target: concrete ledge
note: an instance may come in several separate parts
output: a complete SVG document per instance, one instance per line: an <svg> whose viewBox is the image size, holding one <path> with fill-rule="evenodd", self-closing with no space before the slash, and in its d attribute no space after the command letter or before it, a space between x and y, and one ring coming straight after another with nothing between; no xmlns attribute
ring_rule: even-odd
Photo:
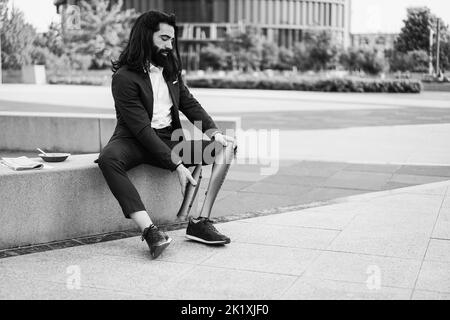
<svg viewBox="0 0 450 320"><path fill-rule="evenodd" d="M50 152L91 153L99 153L107 143L111 137L116 126L116 120L115 115L104 114L52 113L14 112L6 112L2 111L0 115L0 150L28 151L35 151L37 146ZM241 121L240 117L213 117L220 130L227 131L229 135L234 135L237 129L241 129ZM202 137L203 134L196 128L183 116L181 118L183 128L187 130L191 135L191 137Z"/></svg>
<svg viewBox="0 0 450 320"><path fill-rule="evenodd" d="M136 225L130 220L125 219L118 203L109 189L99 168L93 161L97 158L98 154L70 156L65 162L50 164L53 168L31 171L24 171L16 172L0 164L0 192L2 199L0 219L0 249L48 242L104 233L134 229ZM181 204L182 200L177 174L166 170L147 165L141 165L127 172L137 188L147 209L151 213L155 223L162 224L174 222L176 214Z"/></svg>

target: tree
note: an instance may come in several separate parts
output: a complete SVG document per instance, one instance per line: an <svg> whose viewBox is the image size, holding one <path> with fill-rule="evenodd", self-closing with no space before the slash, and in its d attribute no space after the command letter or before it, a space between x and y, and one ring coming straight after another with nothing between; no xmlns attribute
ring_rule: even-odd
<svg viewBox="0 0 450 320"><path fill-rule="evenodd" d="M427 52L429 51L430 43L430 26L436 31L437 22L438 18L434 14L433 15L428 7L413 7L407 9L407 17L404 21L404 26L401 30L401 32L395 43L395 49L400 52L406 53L415 50L423 50ZM445 32L447 27L441 22L441 32Z"/></svg>
<svg viewBox="0 0 450 320"><path fill-rule="evenodd" d="M384 54L380 52L375 49L363 48L350 48L342 53L339 58L340 62L344 68L350 71L362 71L369 74L376 75L383 71L386 67L386 63L385 59Z"/></svg>
<svg viewBox="0 0 450 320"><path fill-rule="evenodd" d="M412 72L420 72L424 73L428 71L428 66L429 60L427 52L422 50L414 50L406 53L395 51L387 51L386 55L389 61L390 70L394 72L398 71L403 72L409 71Z"/></svg>
<svg viewBox="0 0 450 320"><path fill-rule="evenodd" d="M112 59L118 57L122 48L125 44L128 38L131 26L137 16L134 10L121 11L123 0L111 2L108 0L97 0L87 1L83 0L79 2L81 15L80 18L80 29L70 29L66 30L64 41L67 47L66 51L72 60L85 64L85 60L90 57L93 68L104 68L109 66Z"/></svg>
<svg viewBox="0 0 450 320"><path fill-rule="evenodd" d="M276 66L276 69L283 70L291 70L295 66L295 62L294 53L293 51L287 48L283 47L282 46L279 50L278 58L278 62Z"/></svg>
<svg viewBox="0 0 450 320"><path fill-rule="evenodd" d="M60 56L64 54L64 44L62 35L61 24L59 24L52 22L49 27L49 29L46 33L38 34L34 41L34 46L38 47L47 48L53 55Z"/></svg>
<svg viewBox="0 0 450 320"><path fill-rule="evenodd" d="M7 69L19 69L23 66L31 63L31 53L33 49L33 45L32 44L36 35L36 31L33 26L25 22L24 15L19 9L15 8L9 10L7 6L7 1L2 0L0 10L1 17L0 18L2 27L1 28L1 52L2 68Z"/></svg>
<svg viewBox="0 0 450 320"><path fill-rule="evenodd" d="M339 51L338 45L334 43L333 38L330 32L324 31L319 32L310 32L307 37L307 41L309 44L310 52L310 56L311 62L313 67L316 71L326 69L332 67L336 65Z"/></svg>
<svg viewBox="0 0 450 320"><path fill-rule="evenodd" d="M223 48L230 53L230 63L233 70L237 69L246 71L253 70L260 70L262 59L262 40L259 36L259 29L253 27L247 26L244 31L242 30L235 30L227 34L223 43Z"/></svg>
<svg viewBox="0 0 450 320"><path fill-rule="evenodd" d="M314 71L325 70L337 66L339 56L338 55L341 50L340 46L334 42L333 38L330 32L326 31L320 31L318 32L309 32L305 33L305 37L303 42L295 44L294 49L295 63L299 70L305 71L308 70L316 70Z"/></svg>
<svg viewBox="0 0 450 320"><path fill-rule="evenodd" d="M267 69L271 69L276 68L279 61L279 49L277 45L273 42L266 39L263 39L261 46L262 46L262 54L261 65L260 67L262 70Z"/></svg>
<svg viewBox="0 0 450 320"><path fill-rule="evenodd" d="M204 69L211 68L215 70L222 70L227 69L227 66L229 58L229 54L224 49L211 44L203 48L200 53L200 69Z"/></svg>

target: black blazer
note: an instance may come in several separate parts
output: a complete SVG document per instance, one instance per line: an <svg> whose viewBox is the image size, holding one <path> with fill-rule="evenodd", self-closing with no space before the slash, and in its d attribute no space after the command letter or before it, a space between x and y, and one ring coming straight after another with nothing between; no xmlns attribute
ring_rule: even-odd
<svg viewBox="0 0 450 320"><path fill-rule="evenodd" d="M127 66L123 66L113 75L112 82L112 92L115 103L117 122L116 128L110 141L120 138L135 138L167 169L174 171L179 160L179 158L172 160L171 154L171 150L160 138L151 126L153 114L153 93L150 79L148 73L139 73L129 70ZM172 121L172 126L175 130L181 128L179 116L179 110L192 122L196 124L202 131L210 137L219 130L212 119L192 95L184 83L180 73L177 78L169 80L167 76L164 75L172 101L173 105L171 109Z"/></svg>

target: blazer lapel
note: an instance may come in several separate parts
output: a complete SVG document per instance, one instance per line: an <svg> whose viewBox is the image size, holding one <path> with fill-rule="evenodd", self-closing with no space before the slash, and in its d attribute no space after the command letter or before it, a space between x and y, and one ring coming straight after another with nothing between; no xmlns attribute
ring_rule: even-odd
<svg viewBox="0 0 450 320"><path fill-rule="evenodd" d="M175 110L178 110L179 101L179 97L178 86L177 80L174 81L168 80L165 78L165 81L169 90L170 95L172 99L172 100Z"/></svg>

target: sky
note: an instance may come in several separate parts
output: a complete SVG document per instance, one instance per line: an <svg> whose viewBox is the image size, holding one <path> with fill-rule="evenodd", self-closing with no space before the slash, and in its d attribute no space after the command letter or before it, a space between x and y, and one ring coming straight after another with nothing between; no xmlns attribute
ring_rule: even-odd
<svg viewBox="0 0 450 320"><path fill-rule="evenodd" d="M374 32L385 32L392 33L399 32L403 24L402 20L406 17L406 8L410 6L428 6L434 13L443 18L446 23L450 25L450 0L352 0L352 21L351 32L355 33ZM53 21L60 21L53 4L53 0L11 0L9 1L24 12L26 20L37 28L38 32L43 32L47 30L49 24Z"/></svg>

